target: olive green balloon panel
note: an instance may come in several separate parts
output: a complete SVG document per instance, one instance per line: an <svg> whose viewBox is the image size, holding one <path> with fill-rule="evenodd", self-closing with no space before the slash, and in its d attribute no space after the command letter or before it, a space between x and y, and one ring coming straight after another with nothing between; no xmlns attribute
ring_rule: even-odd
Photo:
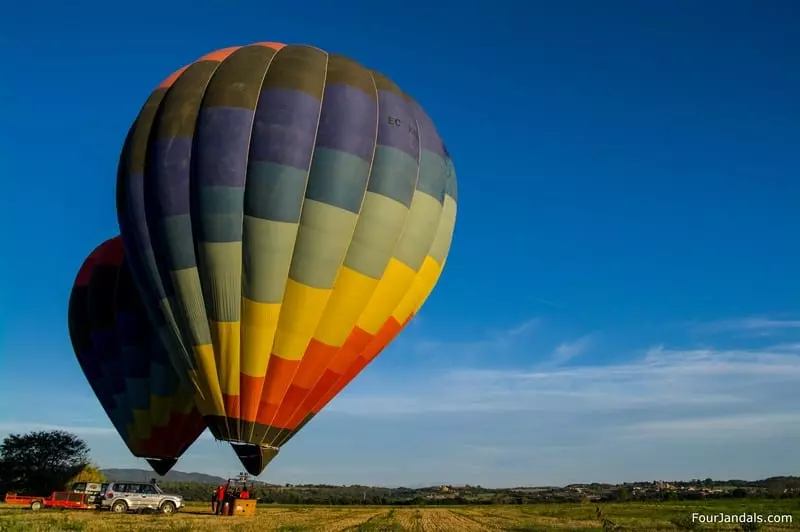
<svg viewBox="0 0 800 532"><path fill-rule="evenodd" d="M120 236L101 243L86 259L79 270L71 292L68 313L69 332L74 351L85 376L107 415L133 455L147 460L158 475L164 475L206 428L203 418L195 407L191 391L182 385L169 360L167 352L150 323L126 264Z"/></svg>
<svg viewBox="0 0 800 532"><path fill-rule="evenodd" d="M399 332L417 312L438 281L450 247L456 215L456 181L452 161L432 122L420 106L389 79L347 58L308 46L261 43L212 52L170 76L152 92L129 132L121 157L117 187L118 220L133 274L152 319L168 346L175 368L194 389L196 403L214 436L231 443L248 471L258 475L285 442L352 380Z"/></svg>

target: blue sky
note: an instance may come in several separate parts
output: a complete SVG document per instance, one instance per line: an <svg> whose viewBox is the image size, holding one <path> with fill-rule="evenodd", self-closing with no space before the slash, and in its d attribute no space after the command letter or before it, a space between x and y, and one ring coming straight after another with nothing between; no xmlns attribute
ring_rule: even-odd
<svg viewBox="0 0 800 532"><path fill-rule="evenodd" d="M693 477L755 477L799 473L795 447L800 436L800 251L793 238L800 230L800 68L800 6L793 1L557 2L320 2L221 3L197 1L140 2L125 11L111 3L18 3L6 12L0 37L7 76L0 86L0 169L5 189L0 217L7 257L0 264L0 433L61 426L86 437L101 467L146 466L127 453L85 382L70 347L66 323L67 298L78 266L96 243L117 233L114 184L118 152L129 124L152 88L174 69L216 48L265 40L313 44L384 72L425 106L446 141L459 175L459 211L454 244L443 278L417 320L373 365L285 448L261 478L269 481L397 484L478 483L486 486ZM225 475L241 470L233 452L204 436L175 469Z"/></svg>

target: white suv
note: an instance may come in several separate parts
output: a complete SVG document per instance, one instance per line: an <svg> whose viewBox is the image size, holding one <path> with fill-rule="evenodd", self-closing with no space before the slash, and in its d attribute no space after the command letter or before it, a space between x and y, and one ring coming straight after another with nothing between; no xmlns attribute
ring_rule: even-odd
<svg viewBox="0 0 800 532"><path fill-rule="evenodd" d="M165 494L158 486L153 483L129 482L110 482L106 488L100 508L108 509L116 513L125 513L132 510L152 509L167 513L173 513L183 508L184 504L183 498L179 495Z"/></svg>

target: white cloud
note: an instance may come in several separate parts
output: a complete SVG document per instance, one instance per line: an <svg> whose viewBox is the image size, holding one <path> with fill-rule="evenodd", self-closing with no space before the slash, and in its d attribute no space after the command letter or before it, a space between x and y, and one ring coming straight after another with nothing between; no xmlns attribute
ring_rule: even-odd
<svg viewBox="0 0 800 532"><path fill-rule="evenodd" d="M587 335L576 340L564 342L558 345L554 350L550 358L549 363L555 365L563 364L585 353L591 346L593 338L591 335Z"/></svg>
<svg viewBox="0 0 800 532"><path fill-rule="evenodd" d="M457 355L461 360L470 360L485 359L492 356L496 356L515 351L519 345L531 336L541 324L541 320L537 318L530 318L504 330L496 330L475 338L455 341L439 340L414 340L408 347L404 346L402 338L391 346L391 349L409 349L418 355L423 356L430 360L436 358L449 360L453 355Z"/></svg>
<svg viewBox="0 0 800 532"><path fill-rule="evenodd" d="M545 299L537 297L532 297L531 300L535 301L542 304L556 309L563 310L566 308L562 305L558 303Z"/></svg>
<svg viewBox="0 0 800 532"><path fill-rule="evenodd" d="M587 363L567 366L535 365L526 368L490 369L464 365L423 376L395 376L377 388L347 389L318 417L347 431L361 431L357 437L375 442L375 463L407 452L415 456L406 460L419 466L416 470L382 471L381 478L407 479L502 485L543 485L575 482L635 480L653 478L757 478L797 472L791 465L800 431L800 395L795 392L800 376L800 344L778 344L760 349L671 349L660 345L649 348L628 359L605 365ZM563 348L570 355L580 350ZM374 373L363 380L380 378ZM306 437L319 438L312 432Z"/></svg>
<svg viewBox="0 0 800 532"><path fill-rule="evenodd" d="M723 332L737 332L760 333L766 334L777 331L782 330L800 329L800 320L788 320L774 319L754 316L750 317L731 318L696 324L693 326L697 331L702 332L716 333Z"/></svg>
<svg viewBox="0 0 800 532"><path fill-rule="evenodd" d="M642 437L654 437L664 432L688 438L715 431L719 433L722 420L730 426L750 427L757 422L765 430L782 422L800 408L800 396L793 392L800 377L800 352L795 345L787 345L758 350L671 350L660 346L651 348L634 360L616 364L504 370L462 368L449 370L414 383L401 381L364 395L345 392L328 407L329 411L362 416L434 415L440 413L473 415L525 413L550 423L566 422L571 418L600 416L617 428L627 428L627 433L636 432ZM748 430L743 428L736 433L746 438ZM561 352L578 353L578 348L565 349Z"/></svg>
<svg viewBox="0 0 800 532"><path fill-rule="evenodd" d="M402 354L426 354L402 372L392 363L372 367L336 399L283 450L261 479L279 482L316 482L396 485L428 483L478 483L492 486L559 484L587 481L613 481L655 478L763 478L770 475L791 474L800 430L800 396L795 389L800 377L800 346L789 338L758 349L678 349L659 344L635 353L606 353L608 337L588 336L550 344L538 318L464 342L417 342L413 336L392 357L402 362ZM32 421L0 421L0 433L61 428L84 436L103 467L148 467L140 460L132 459L92 396L75 398L74 410L82 417L65 418L32 411L17 416ZM226 475L241 468L228 445L215 441L207 431L182 459L177 469ZM597 354L614 354L613 363L597 363Z"/></svg>
<svg viewBox="0 0 800 532"><path fill-rule="evenodd" d="M518 337L532 331L540 325L541 321L539 318L530 318L509 329L496 334L494 340L497 341L506 341L506 340Z"/></svg>
<svg viewBox="0 0 800 532"><path fill-rule="evenodd" d="M624 437L645 439L654 438L660 438L685 439L690 435L696 438L709 438L729 440L733 438L750 438L759 436L773 439L783 435L783 428L792 430L800 424L800 413L768 413L746 414L688 419L649 421L628 425L625 429Z"/></svg>

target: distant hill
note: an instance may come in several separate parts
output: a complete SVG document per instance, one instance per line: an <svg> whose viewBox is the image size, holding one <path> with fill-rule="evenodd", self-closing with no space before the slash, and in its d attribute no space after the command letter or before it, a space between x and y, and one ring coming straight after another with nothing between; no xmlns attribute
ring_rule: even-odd
<svg viewBox="0 0 800 532"><path fill-rule="evenodd" d="M608 502L628 500L637 501L740 499L747 497L754 499L800 498L800 477L784 476L758 480L714 480L710 478L685 481L648 481L613 484L597 483L542 487L490 488L474 485L459 485L447 484L425 487L384 487L357 485L301 484L269 484L253 481L250 487L251 497L265 504L341 505L362 504L378 505L485 504L569 503L584 501ZM163 477L156 477L150 470L136 469L104 469L103 471L110 480L146 482L155 477L167 492L181 495L186 501L207 501L213 487L223 483L224 478L200 473L171 472Z"/></svg>
<svg viewBox="0 0 800 532"><path fill-rule="evenodd" d="M227 480L217 476L194 472L189 473L177 471L170 471L164 476L158 476L153 471L140 469L121 469L111 468L111 469L101 469L108 481L119 481L148 482L155 477L159 481L182 482L194 482L210 484L221 484Z"/></svg>
<svg viewBox="0 0 800 532"><path fill-rule="evenodd" d="M153 478L165 482L197 483L219 485L225 483L227 479L216 476L195 472L188 473L179 471L171 471L164 476L158 476L151 470L110 468L101 470L109 481L149 482ZM590 488L595 491L607 490L625 485L631 486L651 484L655 481L646 481L633 483L615 484L598 483L586 484L572 484L563 487L553 486L534 486L507 488L483 488L479 486L463 486L440 483L457 490L466 488L470 490L530 492L568 490L572 488ZM716 480L708 479L713 485L735 487L783 489L800 490L800 476L778 476L759 480ZM425 491L438 490L439 484L432 486L428 484L415 484L403 487L354 486L340 486L317 484L292 485L295 489L314 488L340 490L364 489ZM691 481L670 481L669 484L680 486L701 485L707 481L695 480ZM252 485L268 488L278 488L283 487L250 478L248 482Z"/></svg>

